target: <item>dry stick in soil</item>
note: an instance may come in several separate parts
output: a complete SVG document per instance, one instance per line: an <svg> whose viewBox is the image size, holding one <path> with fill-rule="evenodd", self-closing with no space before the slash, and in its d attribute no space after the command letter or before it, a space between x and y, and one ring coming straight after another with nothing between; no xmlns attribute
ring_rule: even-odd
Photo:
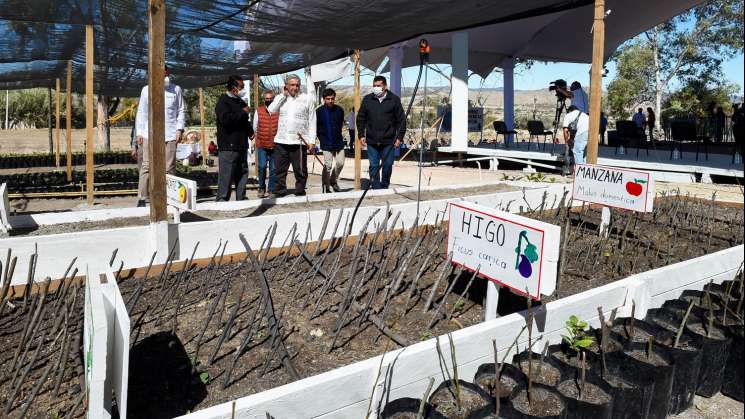
<svg viewBox="0 0 745 419"><path fill-rule="evenodd" d="M284 240L282 245L279 249L283 249L282 259L280 261L279 266L284 266L285 263L291 252L292 244L295 240L297 229L297 222L294 222L293 225Z"/></svg>
<svg viewBox="0 0 745 419"><path fill-rule="evenodd" d="M424 419L424 410L430 393L434 383L434 378L430 378L428 384L427 388L426 388L422 398L420 401L418 412L417 419Z"/></svg>
<svg viewBox="0 0 745 419"><path fill-rule="evenodd" d="M461 293L453 306L447 316L446 318L449 322L458 306L462 302L465 295L469 290L474 280L478 275L480 271L480 263L474 272L471 277L465 288Z"/></svg>
<svg viewBox="0 0 745 419"><path fill-rule="evenodd" d="M390 342L389 340L385 345L383 354L380 356L380 360L376 376L373 382L373 390L370 396L366 412L365 419L368 419L370 415L376 387L382 371L382 365L389 348Z"/></svg>
<svg viewBox="0 0 745 419"><path fill-rule="evenodd" d="M23 305L24 309L29 303L29 301L33 284L34 276L34 270L35 260L36 254L35 253L30 256L27 276L27 280L26 285L24 290Z"/></svg>
<svg viewBox="0 0 745 419"><path fill-rule="evenodd" d="M328 224L330 218L331 210L327 208L324 217L324 219L316 245L313 252L310 254L317 255L320 249L325 232L327 228Z"/></svg>
<svg viewBox="0 0 745 419"><path fill-rule="evenodd" d="M324 263L326 259L330 253L332 248L333 240L330 239L327 246L321 259L317 264L308 282L309 286L305 301L303 303L302 308L305 309L308 305L313 294L313 286L315 282L315 279L318 274L318 271ZM343 209L340 209L339 214L332 233L332 238L335 236L337 231L340 224L343 213ZM328 283L329 277L325 277L326 279L325 283ZM322 240L323 236L319 237L319 241ZM329 271L333 272L333 268ZM338 262L338 257L335 261ZM325 234L325 229L323 230L324 234Z"/></svg>
<svg viewBox="0 0 745 419"><path fill-rule="evenodd" d="M450 293L458 280L453 280L445 292L439 305L436 307L435 312L427 326L427 329L431 329L434 325L441 317L441 311L447 302L447 298ZM455 275L455 279L459 276L463 269L459 266L456 270Z"/></svg>
<svg viewBox="0 0 745 419"><path fill-rule="evenodd" d="M188 269L191 265L192 261L200 242L197 242L189 259L184 261L181 271L178 275L174 275L175 277L173 281L169 281L166 278L166 284L167 288L163 293L163 295L156 305L158 309L154 314L157 319L157 325L160 326L162 318L165 316L166 308L170 304L166 303L172 301L174 296L183 283L183 278Z"/></svg>
<svg viewBox="0 0 745 419"><path fill-rule="evenodd" d="M381 318L384 322L387 316L389 304L392 299L398 291L398 288L408 268L409 264L419 248L424 238L420 237L413 248L410 251L394 277L393 280L387 289L383 301Z"/></svg>
<svg viewBox="0 0 745 419"><path fill-rule="evenodd" d="M241 306L243 302L245 294L245 280L241 291L239 299L234 305L228 318L226 324L223 328L223 332L220 337L213 351L208 359L207 365L210 366L212 365L217 355L227 336L229 336L231 330L235 320L238 310Z"/></svg>
<svg viewBox="0 0 745 419"><path fill-rule="evenodd" d="M676 338L673 347L678 348L679 347L680 339L687 323L688 318L694 305L694 300L691 300L683 318L676 334Z"/></svg>
<svg viewBox="0 0 745 419"><path fill-rule="evenodd" d="M277 343L278 354L283 365L294 381L300 378L298 373L295 369L293 365L282 338L274 311L271 293L266 277L261 269L257 259L248 243L241 232L238 236L246 249L248 255L254 265L254 268L258 277L261 291L263 297L266 302L265 309L265 313L273 338Z"/></svg>
<svg viewBox="0 0 745 419"><path fill-rule="evenodd" d="M149 263L144 275L141 279L140 282L125 304L128 313L133 313L137 303L139 299L146 282L147 282L149 273L155 258L157 252L153 252Z"/></svg>
<svg viewBox="0 0 745 419"><path fill-rule="evenodd" d="M581 379L579 387L579 395L578 400L582 400L585 391L586 379L586 355L585 351L580 351L581 375Z"/></svg>
<svg viewBox="0 0 745 419"><path fill-rule="evenodd" d="M48 278L42 285L41 291L38 298L39 303L37 304L36 309L30 321L26 325L21 335L22 336L18 347L10 370L14 372L20 358L21 352L25 346L27 338L30 343L36 331L35 327L45 307L45 303L50 281Z"/></svg>
<svg viewBox="0 0 745 419"><path fill-rule="evenodd" d="M437 255L436 249L439 245L444 235L445 231L444 229L434 237L436 238L432 242L432 244L425 249L426 256L419 268L414 278L411 282L408 295L404 305L404 314L408 313L408 304L416 289L419 294L421 292L417 285L420 278L428 268L430 268L430 260Z"/></svg>
<svg viewBox="0 0 745 419"><path fill-rule="evenodd" d="M68 358L70 353L70 341L69 339L71 334L69 331L69 315L66 309L64 316L64 335L61 359L57 368L57 372L52 392L52 396L58 396ZM75 307L74 300L73 301L73 312ZM77 288L75 292L77 293Z"/></svg>
<svg viewBox="0 0 745 419"><path fill-rule="evenodd" d="M446 334L448 337L450 348L452 368L453 368L453 381L455 386L456 394L456 400L457 406L459 411L462 411L461 391L458 372L458 366L456 357L454 341L453 341L451 333Z"/></svg>
<svg viewBox="0 0 745 419"><path fill-rule="evenodd" d="M526 325L528 333L528 346L527 350L528 358L528 372L527 376L528 382L527 389L527 393L526 393L529 406L532 402L532 384L533 380L532 367L532 330L533 326L534 314L532 310L532 300L528 294L527 301L528 307L527 311L528 311L526 322Z"/></svg>
<svg viewBox="0 0 745 419"><path fill-rule="evenodd" d="M331 274L326 280L321 290L320 294L312 311L308 319L313 319L316 315L320 307L322 301L328 292L330 288L335 287L335 281L339 271L341 268L340 261L341 263L341 257L343 253L343 247L338 249L336 258L331 268ZM344 234L342 243L347 240L348 234L346 233ZM345 221L345 226L348 221L349 215Z"/></svg>
<svg viewBox="0 0 745 419"><path fill-rule="evenodd" d="M25 404L19 416L20 418L24 418L37 395L38 395L41 389L46 382L51 370L53 366L53 362L49 362L42 375L34 386L30 396L28 400Z"/></svg>
<svg viewBox="0 0 745 419"><path fill-rule="evenodd" d="M227 292L226 289L230 284L226 281L223 285L221 289L215 297L209 309L207 318L205 323L197 339L196 346L193 359L193 369L195 368L198 361L199 352L201 347L202 341L209 325L214 315L216 309L221 299L223 294Z"/></svg>
<svg viewBox="0 0 745 419"><path fill-rule="evenodd" d="M436 294L439 284L444 277L454 269L452 264L453 252L451 251L448 255L447 263L444 265L442 270L435 281L432 287L432 290L426 302L422 312L425 313L429 310Z"/></svg>
<svg viewBox="0 0 745 419"><path fill-rule="evenodd" d="M501 384L501 368L500 364L498 360L498 350L496 342L496 339L492 339L495 371L495 378L494 393L493 395L495 399L495 417L499 418L501 407L501 398L500 394Z"/></svg>
<svg viewBox="0 0 745 419"><path fill-rule="evenodd" d="M230 383L230 379L240 357L244 352L249 344L254 333L254 329L258 329L260 327L261 319L257 322L258 315L264 308L264 302L263 295L260 295L257 305L249 322L249 326L244 337L239 347L237 348L230 367L225 371L225 378L223 382L223 390L227 388Z"/></svg>

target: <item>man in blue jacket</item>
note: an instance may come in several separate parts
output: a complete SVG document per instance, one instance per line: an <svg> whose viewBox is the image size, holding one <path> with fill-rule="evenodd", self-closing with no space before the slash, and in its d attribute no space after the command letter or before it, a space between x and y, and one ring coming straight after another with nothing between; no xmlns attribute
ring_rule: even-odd
<svg viewBox="0 0 745 419"><path fill-rule="evenodd" d="M394 148L399 147L406 132L406 117L399 97L388 91L386 78L382 76L376 76L373 81L373 92L364 97L357 118L356 128L359 132L360 144L367 145L367 154L369 162L369 174L373 189L385 189L389 187L395 153Z"/></svg>
<svg viewBox="0 0 745 419"><path fill-rule="evenodd" d="M324 90L322 94L324 104L316 110L317 135L320 142L320 147L323 153L324 160L323 177L323 192L330 192L331 187L336 192L342 191L338 184L338 179L344 165L345 160L344 147L344 141L342 135L342 131L344 123L344 113L343 109L335 104L336 92L329 88Z"/></svg>

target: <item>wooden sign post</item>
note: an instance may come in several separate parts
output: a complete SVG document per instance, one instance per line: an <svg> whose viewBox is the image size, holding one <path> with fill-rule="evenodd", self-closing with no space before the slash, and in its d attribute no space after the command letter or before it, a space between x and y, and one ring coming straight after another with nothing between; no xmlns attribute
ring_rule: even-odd
<svg viewBox="0 0 745 419"><path fill-rule="evenodd" d="M56 97L55 118L55 140L56 138L55 147L55 166L58 167L60 166L60 137L61 133L60 128L60 110L61 102L60 87L61 83L59 78L56 78L56 84L55 93Z"/></svg>
<svg viewBox="0 0 745 419"><path fill-rule="evenodd" d="M71 118L72 108L71 104L72 96L72 91L71 87L72 81L72 61L67 61L66 92L66 165L67 181L72 183L72 159Z"/></svg>
<svg viewBox="0 0 745 419"><path fill-rule="evenodd" d="M600 118L602 91L602 79L604 48L604 29L605 7L605 0L595 0L593 32L593 49L591 73L591 84L589 102L589 130L586 161L590 164L596 164L598 155L598 146L600 127Z"/></svg>
<svg viewBox="0 0 745 419"><path fill-rule="evenodd" d="M199 102L200 124L200 135L202 152L202 156L203 166L207 168L207 161L209 157L208 152L206 133L205 127L204 106L204 101L203 88L200 87L198 90L199 94Z"/></svg>
<svg viewBox="0 0 745 419"><path fill-rule="evenodd" d="M165 66L165 7L164 0L149 0L148 13L149 26L148 73L148 103L149 107L148 114L149 118L148 125L149 129L148 136L150 171L150 219L151 223L167 221L166 196L165 149L165 95L164 88Z"/></svg>

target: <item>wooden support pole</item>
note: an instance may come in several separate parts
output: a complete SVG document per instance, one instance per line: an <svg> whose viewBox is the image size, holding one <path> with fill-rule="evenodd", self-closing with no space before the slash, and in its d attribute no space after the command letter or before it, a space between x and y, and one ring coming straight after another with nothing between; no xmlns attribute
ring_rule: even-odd
<svg viewBox="0 0 745 419"><path fill-rule="evenodd" d="M361 96L360 91L361 87L360 82L360 50L355 50L353 56L355 65L354 72L354 102L355 118L359 112L361 104ZM359 139L359 127L355 125L355 139L354 156L355 162L354 166L355 174L355 189L361 189L361 145Z"/></svg>
<svg viewBox="0 0 745 419"><path fill-rule="evenodd" d="M148 137L150 172L150 219L151 223L167 221L166 197L165 148L165 95L164 88L165 66L165 0L149 0L148 15L149 44L148 53L148 102L149 108Z"/></svg>
<svg viewBox="0 0 745 419"><path fill-rule="evenodd" d="M200 124L200 135L202 152L203 164L204 167L207 167L207 161L209 157L208 152L206 133L205 127L204 104L203 88L200 87L198 91L199 91L199 102Z"/></svg>
<svg viewBox="0 0 745 419"><path fill-rule="evenodd" d="M593 35L593 49L591 73L591 80L589 112L589 127L586 162L590 164L597 164L598 150L598 142L600 130L600 119L602 92L602 75L604 55L604 29L605 7L605 0L595 0Z"/></svg>
<svg viewBox="0 0 745 419"><path fill-rule="evenodd" d="M255 110L259 108L260 99L261 95L260 90L260 75L256 74L253 77L253 109ZM256 171L256 175L258 180L259 174L259 161L258 148L256 147L254 142L255 149L254 152L254 160ZM254 138L256 138L256 133L254 133Z"/></svg>
<svg viewBox="0 0 745 419"><path fill-rule="evenodd" d="M68 61L67 66L66 89L66 165L67 181L72 183L72 142L71 121L72 105L71 107L72 93L71 87L72 81L72 61Z"/></svg>
<svg viewBox="0 0 745 419"><path fill-rule="evenodd" d="M86 25L86 38L85 55L86 59L85 80L85 89L86 99L85 103L86 111L86 187L87 205L92 206L94 202L94 125L95 124L93 110L94 112L93 81L94 51L94 33L92 25Z"/></svg>
<svg viewBox="0 0 745 419"><path fill-rule="evenodd" d="M48 139L49 151L50 155L54 153L53 131L52 122L52 88L48 86Z"/></svg>
<svg viewBox="0 0 745 419"><path fill-rule="evenodd" d="M55 118L55 163L56 167L60 167L60 146L61 142L60 135L61 137L60 122L61 93L60 95L61 82L59 78L56 78L56 84L55 93L56 97Z"/></svg>

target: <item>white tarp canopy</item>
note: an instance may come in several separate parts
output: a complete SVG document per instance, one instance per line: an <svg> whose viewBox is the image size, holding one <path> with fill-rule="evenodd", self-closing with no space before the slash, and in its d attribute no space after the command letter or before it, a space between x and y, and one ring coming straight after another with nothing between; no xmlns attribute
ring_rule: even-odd
<svg viewBox="0 0 745 419"><path fill-rule="evenodd" d="M561 62L590 63L592 59L592 38L591 33L594 9L592 3L583 6L528 18L468 29L469 39L469 69L485 78L496 67L502 67L503 60L511 58ZM605 55L606 59L625 41L699 4L703 0L606 0L606 8L609 12L606 18L605 33ZM440 64L451 63L451 52L452 33L438 33L422 36L429 41L432 48L430 62ZM362 64L369 68L379 68L387 54L389 46L365 51L362 57ZM404 42L403 67L419 65L418 37ZM387 65L383 72L390 71Z"/></svg>

